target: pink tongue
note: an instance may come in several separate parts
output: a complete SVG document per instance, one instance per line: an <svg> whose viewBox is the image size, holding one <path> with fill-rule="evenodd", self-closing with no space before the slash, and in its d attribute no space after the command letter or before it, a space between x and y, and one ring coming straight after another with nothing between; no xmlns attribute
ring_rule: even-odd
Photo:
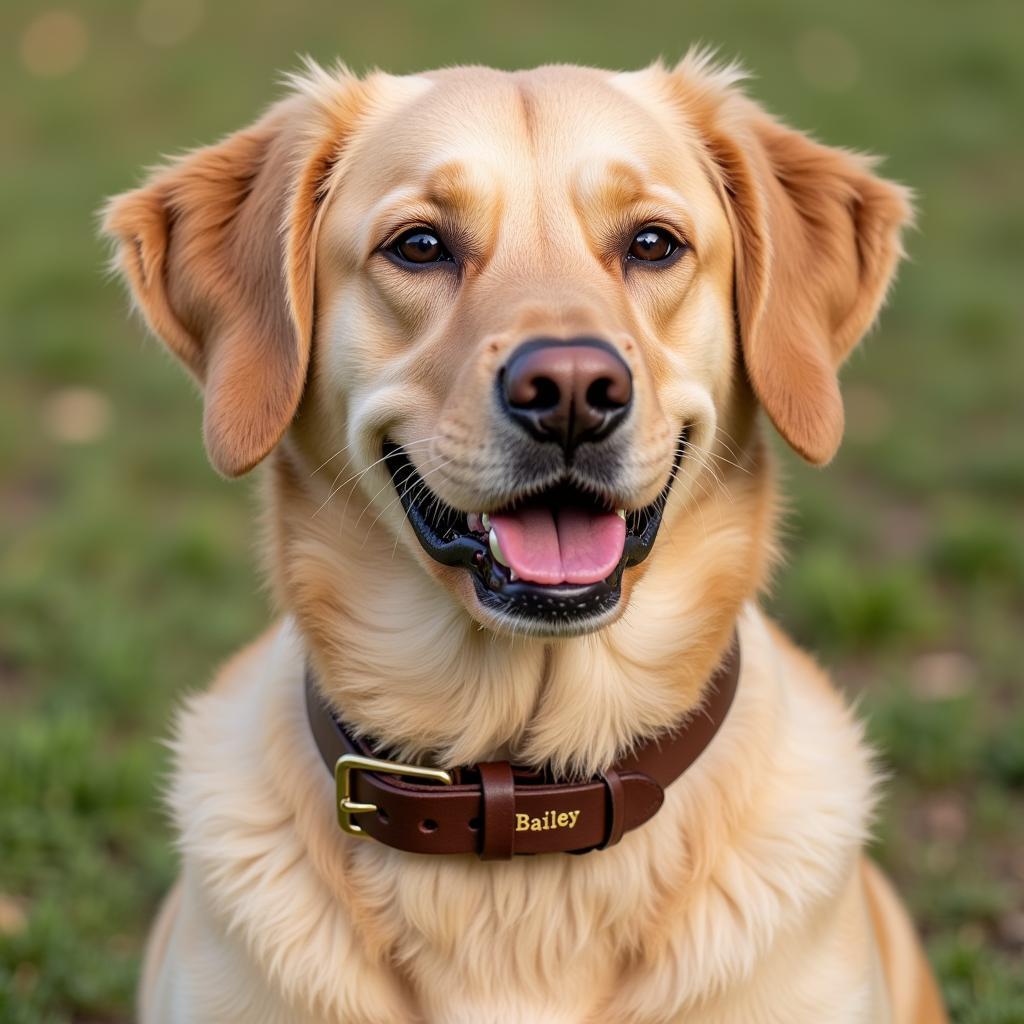
<svg viewBox="0 0 1024 1024"><path fill-rule="evenodd" d="M514 512L493 514L489 517L502 552L516 574L525 581L548 585L561 583L584 584L595 583L609 576L622 557L626 533L624 521L614 513L600 512L567 506L556 511L545 508L525 508Z"/></svg>

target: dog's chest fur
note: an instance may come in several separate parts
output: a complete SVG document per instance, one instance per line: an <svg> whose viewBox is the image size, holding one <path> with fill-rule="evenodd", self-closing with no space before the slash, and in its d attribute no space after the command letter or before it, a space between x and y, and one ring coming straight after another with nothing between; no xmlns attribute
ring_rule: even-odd
<svg viewBox="0 0 1024 1024"><path fill-rule="evenodd" d="M332 820L333 788L306 732L301 695L302 652L288 624L227 667L218 687L190 703L182 718L171 801L183 834L183 895L164 970L187 972L189 958L200 957L224 979L223 1005L249 1004L255 1021L585 1022L598 1020L715 1022L719 1020L877 1022L885 1019L877 1003L877 971L859 896L856 866L871 801L871 777L858 728L804 657L770 630L756 610L748 607L741 619L743 669L737 701L722 731L700 762L668 791L665 805L655 819L611 850L578 857L555 855L484 864L473 859L407 855L340 835ZM836 989L848 992L848 1016L834 1017ZM196 1007L196 1019L220 1019L212 1008Z"/></svg>

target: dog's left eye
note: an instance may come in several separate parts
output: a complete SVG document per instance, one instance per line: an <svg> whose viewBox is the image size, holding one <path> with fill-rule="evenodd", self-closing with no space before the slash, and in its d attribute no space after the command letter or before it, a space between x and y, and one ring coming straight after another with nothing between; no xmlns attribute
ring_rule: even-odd
<svg viewBox="0 0 1024 1024"><path fill-rule="evenodd" d="M673 235L663 228L652 226L647 226L640 230L633 238L627 253L627 259L648 262L658 262L666 260L680 248L681 244Z"/></svg>
<svg viewBox="0 0 1024 1024"><path fill-rule="evenodd" d="M388 251L401 262L419 265L451 261L453 257L435 231L430 228L414 228L403 233L388 247Z"/></svg>

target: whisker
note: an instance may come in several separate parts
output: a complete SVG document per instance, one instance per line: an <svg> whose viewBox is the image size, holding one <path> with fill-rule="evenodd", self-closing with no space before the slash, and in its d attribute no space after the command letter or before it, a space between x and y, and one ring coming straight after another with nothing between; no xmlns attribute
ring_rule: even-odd
<svg viewBox="0 0 1024 1024"><path fill-rule="evenodd" d="M353 527L357 527L366 511L374 502L393 482L389 479L364 505ZM348 506L348 502L346 502L346 511ZM345 517L343 512L343 519Z"/></svg>
<svg viewBox="0 0 1024 1024"><path fill-rule="evenodd" d="M310 473L310 477L313 477L332 461L349 448L355 442L350 442L329 457Z"/></svg>
<svg viewBox="0 0 1024 1024"><path fill-rule="evenodd" d="M707 453L710 457L727 464L733 466L742 472L748 475L752 475L751 470L744 466L727 458L719 453L713 451L709 451Z"/></svg>
<svg viewBox="0 0 1024 1024"><path fill-rule="evenodd" d="M730 434L717 424L714 425L715 434L719 435L718 439L728 450L731 455L737 459L741 458L741 454L729 444L730 441L738 447L741 447L738 441Z"/></svg>
<svg viewBox="0 0 1024 1024"><path fill-rule="evenodd" d="M732 501L733 496L727 487L724 481L719 475L713 464L708 461L707 453L697 450L697 461L700 468L710 475L717 485L721 492ZM712 494L708 493L707 497L712 498Z"/></svg>
<svg viewBox="0 0 1024 1024"><path fill-rule="evenodd" d="M426 479L442 468L451 460L447 460L439 465L434 466L428 470L418 473L419 479L415 485L418 489L418 494L427 488ZM368 502L364 506L354 525L358 525L362 517L372 504L375 499L386 487L384 487ZM392 499L388 506L406 494L412 485L406 484L400 493L396 493L396 497ZM437 455L428 461L428 465L442 456Z"/></svg>
<svg viewBox="0 0 1024 1024"><path fill-rule="evenodd" d="M367 536L380 519L396 502L401 500L407 491L397 493L380 512L367 529ZM426 486L426 478L444 467L450 459L425 473L421 473L420 485L425 488ZM363 516L372 503L374 499L371 499L364 508L356 522L353 528L357 527Z"/></svg>
<svg viewBox="0 0 1024 1024"><path fill-rule="evenodd" d="M418 483L414 484L415 492L411 500L414 504L419 501L424 493L428 490L427 484L421 479ZM397 547L401 536L400 533L396 533L395 543L394 543L391 557L393 562L397 551ZM408 493L407 489L403 494Z"/></svg>
<svg viewBox="0 0 1024 1024"><path fill-rule="evenodd" d="M380 520L394 504L402 498L402 494L396 494L378 514L371 524L367 527L360 550L364 548L372 533L373 529ZM357 527L372 503L381 492L379 492L363 509L353 528ZM443 467L447 463L443 463L429 471L423 478L423 484L425 487L425 478ZM435 496L436 501L440 500Z"/></svg>
<svg viewBox="0 0 1024 1024"><path fill-rule="evenodd" d="M358 480L372 469L386 460L387 456L382 456L360 471L349 477L340 484L336 486L337 476L332 484L330 492L324 501L313 514L312 517L316 517L327 505L335 495L348 485ZM401 447L407 451L435 441L440 435L417 440ZM344 467L338 475L339 477L344 471Z"/></svg>

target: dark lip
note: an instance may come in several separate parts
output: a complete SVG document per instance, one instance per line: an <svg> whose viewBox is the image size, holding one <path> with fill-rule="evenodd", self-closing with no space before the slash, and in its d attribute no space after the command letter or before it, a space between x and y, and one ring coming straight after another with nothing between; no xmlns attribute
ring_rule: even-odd
<svg viewBox="0 0 1024 1024"><path fill-rule="evenodd" d="M508 569L494 560L484 537L467 531L467 513L445 504L426 484L401 446L385 438L381 452L407 517L421 546L433 559L443 565L464 568L472 574L476 592L482 606L495 613L520 621L526 627L555 633L575 630L613 610L621 597L621 579L626 569L641 563L651 552L659 530L664 510L686 448L686 429L680 436L668 481L656 499L645 507L626 513L627 536L621 561L605 580L587 585L542 585L511 579Z"/></svg>

